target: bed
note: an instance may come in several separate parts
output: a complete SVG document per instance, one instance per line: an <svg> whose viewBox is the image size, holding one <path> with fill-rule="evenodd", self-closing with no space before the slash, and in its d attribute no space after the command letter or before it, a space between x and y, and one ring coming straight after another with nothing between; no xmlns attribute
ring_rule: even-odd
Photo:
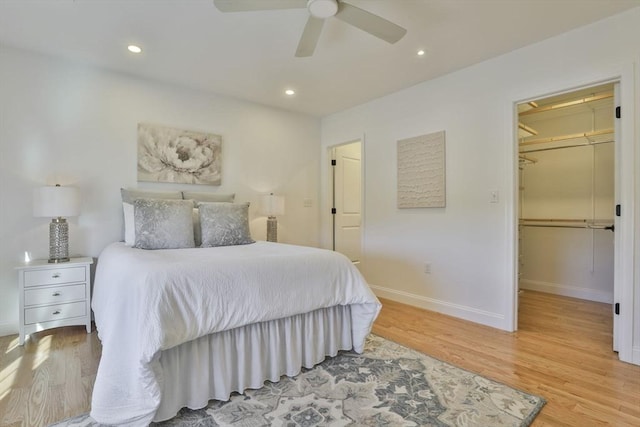
<svg viewBox="0 0 640 427"><path fill-rule="evenodd" d="M363 351L364 341L381 306L359 272L347 258L336 252L314 248L260 241L250 244L154 250L139 249L118 241L102 250L97 264L92 303L97 330L102 344L102 354L93 391L91 416L99 423L121 425L143 425L172 418L183 407L194 409L205 407L210 399L227 400L232 392L261 387L266 380L277 381L283 375L293 376L300 372L301 367L311 367L341 350Z"/></svg>

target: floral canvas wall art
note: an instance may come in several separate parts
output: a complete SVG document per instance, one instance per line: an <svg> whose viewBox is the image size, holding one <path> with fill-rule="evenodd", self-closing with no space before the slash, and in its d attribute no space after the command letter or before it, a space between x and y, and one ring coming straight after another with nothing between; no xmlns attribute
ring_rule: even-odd
<svg viewBox="0 0 640 427"><path fill-rule="evenodd" d="M218 135L140 123L138 127L138 181L217 185L221 184L221 152L222 138Z"/></svg>

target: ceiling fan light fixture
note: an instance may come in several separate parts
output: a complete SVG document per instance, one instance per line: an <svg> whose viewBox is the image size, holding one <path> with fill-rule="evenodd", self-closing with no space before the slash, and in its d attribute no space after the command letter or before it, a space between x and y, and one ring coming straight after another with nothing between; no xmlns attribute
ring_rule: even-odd
<svg viewBox="0 0 640 427"><path fill-rule="evenodd" d="M314 17L321 19L325 19L335 15L338 11L338 4L336 0L308 0L307 5L308 10L310 14Z"/></svg>
<svg viewBox="0 0 640 427"><path fill-rule="evenodd" d="M388 43L393 44L403 38L408 30L384 18L341 0L213 0L214 5L222 12L239 12L284 9L302 9L306 7L309 15L295 53L295 57L308 57L312 56L321 34L324 23L327 18L335 17L344 22Z"/></svg>

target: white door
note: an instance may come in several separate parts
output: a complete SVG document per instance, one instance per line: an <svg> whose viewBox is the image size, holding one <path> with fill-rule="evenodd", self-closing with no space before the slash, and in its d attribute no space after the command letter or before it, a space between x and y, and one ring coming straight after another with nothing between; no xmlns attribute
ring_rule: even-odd
<svg viewBox="0 0 640 427"><path fill-rule="evenodd" d="M620 221L615 211L615 206L611 206L611 210L613 214L615 231L614 238L614 296L613 329L613 350L619 352L620 326L619 317L616 313L616 305L621 299L622 290L621 287L621 243L620 234L621 226ZM620 134L620 121L618 117L614 121L614 142L615 146L614 165L614 201L620 200L620 153L621 149L619 136ZM620 106L620 83L614 83L614 107Z"/></svg>
<svg viewBox="0 0 640 427"><path fill-rule="evenodd" d="M334 233L334 250L346 255L354 264L359 264L361 260L361 144L360 141L340 146L334 148L332 159L336 161L333 167L334 179Z"/></svg>

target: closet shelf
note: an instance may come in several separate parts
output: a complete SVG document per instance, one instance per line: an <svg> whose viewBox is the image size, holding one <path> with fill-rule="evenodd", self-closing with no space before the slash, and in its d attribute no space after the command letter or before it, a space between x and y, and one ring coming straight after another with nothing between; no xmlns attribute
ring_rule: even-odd
<svg viewBox="0 0 640 427"><path fill-rule="evenodd" d="M614 129L605 129L596 131L573 134L558 136L525 140L519 143L521 153L526 153L559 149L607 143L614 142ZM536 147L528 148L531 146L537 146L541 144L559 144L540 148Z"/></svg>
<svg viewBox="0 0 640 427"><path fill-rule="evenodd" d="M606 93L596 94L582 98L550 105L542 106L538 106L519 113L520 116L525 116L534 114L538 114L543 112L556 110L580 105L587 104L594 102L613 98L613 92L604 92Z"/></svg>
<svg viewBox="0 0 640 427"><path fill-rule="evenodd" d="M538 135L538 132L534 129L522 123L518 123L518 136L519 138L523 138Z"/></svg>
<svg viewBox="0 0 640 427"><path fill-rule="evenodd" d="M538 159L527 156L523 154L521 154L520 153L519 158L520 163L527 163L534 164L538 162Z"/></svg>

